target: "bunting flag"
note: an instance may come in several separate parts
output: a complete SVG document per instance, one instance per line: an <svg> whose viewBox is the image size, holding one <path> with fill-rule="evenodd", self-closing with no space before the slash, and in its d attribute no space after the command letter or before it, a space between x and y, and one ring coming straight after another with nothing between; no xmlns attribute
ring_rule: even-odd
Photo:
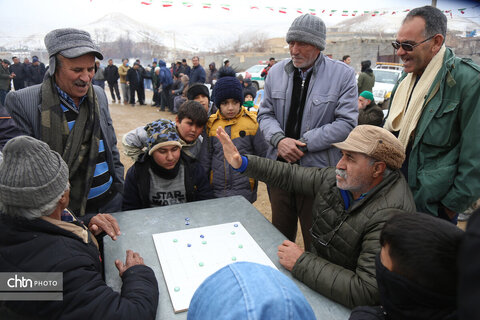
<svg viewBox="0 0 480 320"><path fill-rule="evenodd" d="M394 15L402 13L407 13L411 11L411 9L385 10L380 11L378 10L347 10L312 8L286 7L278 7L270 6L260 7L256 5L249 5L245 7L254 10L268 10L274 13L284 14L291 13L316 15L317 11L323 14L327 14L331 16L339 14L343 17L354 17L358 15L365 16L363 15L377 16L381 16L389 14ZM219 5L206 2L202 2L200 7L204 9L220 8L227 11L232 11L230 10L240 2L233 2L233 0L223 0L228 2ZM156 0L165 8L174 6L174 4L180 4L184 7L190 7L197 6L192 0L188 1L176 0ZM441 10L444 14L453 18L454 15L463 15L467 12L465 11L474 9L480 5L476 6L446 10ZM140 5L149 5L153 4L153 0L140 0ZM91 2L94 0L88 0ZM229 1L232 4L228 4Z"/></svg>

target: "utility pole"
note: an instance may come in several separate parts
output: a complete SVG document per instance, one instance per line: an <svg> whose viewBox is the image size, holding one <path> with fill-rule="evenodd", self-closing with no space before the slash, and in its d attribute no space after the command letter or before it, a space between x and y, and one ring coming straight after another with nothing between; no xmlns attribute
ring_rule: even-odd
<svg viewBox="0 0 480 320"><path fill-rule="evenodd" d="M432 0L432 4L431 5L432 7L436 7L437 5L437 0Z"/></svg>

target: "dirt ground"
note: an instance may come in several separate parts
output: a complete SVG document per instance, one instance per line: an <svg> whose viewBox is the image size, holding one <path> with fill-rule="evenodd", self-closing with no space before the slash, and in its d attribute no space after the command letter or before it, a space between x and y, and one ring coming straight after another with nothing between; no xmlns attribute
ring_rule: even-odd
<svg viewBox="0 0 480 320"><path fill-rule="evenodd" d="M121 162L125 165L125 174L128 169L133 163L132 159L124 155L121 141L124 134L137 127L143 126L152 121L159 119L166 119L175 120L175 116L169 112L159 112L157 107L152 107L151 102L152 92L146 89L146 106L141 106L137 105L134 107L117 103L111 103L111 99L109 89L106 87L106 93L110 102L109 106L111 115L118 140L117 146L120 152ZM264 183L260 182L258 190L257 200L253 205L271 222L271 209L266 187ZM303 239L301 235L300 227L298 227L297 239L296 243L303 248Z"/></svg>

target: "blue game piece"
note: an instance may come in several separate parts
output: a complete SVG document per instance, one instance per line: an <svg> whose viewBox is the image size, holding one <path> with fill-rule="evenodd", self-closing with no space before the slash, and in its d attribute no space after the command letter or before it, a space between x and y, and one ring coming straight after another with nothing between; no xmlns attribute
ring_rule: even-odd
<svg viewBox="0 0 480 320"><path fill-rule="evenodd" d="M200 238L204 238L204 235L200 235Z"/></svg>
<svg viewBox="0 0 480 320"><path fill-rule="evenodd" d="M234 227L238 227L238 224L234 224Z"/></svg>

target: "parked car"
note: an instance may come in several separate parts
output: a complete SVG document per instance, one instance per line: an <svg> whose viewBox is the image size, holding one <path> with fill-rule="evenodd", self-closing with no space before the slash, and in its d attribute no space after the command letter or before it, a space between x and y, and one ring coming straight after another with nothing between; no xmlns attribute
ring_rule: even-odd
<svg viewBox="0 0 480 320"><path fill-rule="evenodd" d="M256 87L257 90L265 88L264 87L264 77L261 77L261 73L263 69L268 65L266 64L258 64L250 67L244 72L237 73L237 75L241 74L244 78L246 78L250 76L252 81L252 85Z"/></svg>
<svg viewBox="0 0 480 320"><path fill-rule="evenodd" d="M391 93L395 85L402 74L403 66L402 64L392 63L387 63L377 62L377 66L373 70L375 77L375 83L372 92L374 96L375 102L378 105L382 105L386 108L391 95Z"/></svg>

